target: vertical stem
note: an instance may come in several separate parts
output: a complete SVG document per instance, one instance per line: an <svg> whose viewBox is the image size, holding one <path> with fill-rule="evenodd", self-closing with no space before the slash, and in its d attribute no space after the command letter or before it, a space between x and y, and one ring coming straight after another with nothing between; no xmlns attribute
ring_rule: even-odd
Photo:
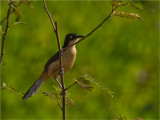
<svg viewBox="0 0 160 120"><path fill-rule="evenodd" d="M57 39L59 50L59 55L60 61L59 59L60 65L60 73L62 88L62 110L63 120L65 120L65 91L64 78L63 76L64 72L62 65L62 59L63 49L61 47L59 37L58 31L57 22L55 22L55 26L56 30L55 31Z"/></svg>
<svg viewBox="0 0 160 120"><path fill-rule="evenodd" d="M58 31L57 22L53 21L55 22L53 22L51 15L48 10L46 5L45 0L43 0L44 6L45 9L49 17L52 24L52 26L56 35L58 45L59 51L59 59L60 69L60 73L62 88L61 87L62 91L62 109L61 107L62 110L63 120L65 120L65 114L66 116L65 111L65 92L64 77L63 76L64 72L62 64L62 57L63 49L61 47L59 36Z"/></svg>
<svg viewBox="0 0 160 120"><path fill-rule="evenodd" d="M5 38L8 30L9 28L9 18L11 11L11 5L10 5L7 13L7 17L6 20L7 18L6 28L4 33L2 37L2 45L1 50L0 63L1 65L3 57L4 53L4 52ZM12 2L12 0L9 1Z"/></svg>
<svg viewBox="0 0 160 120"><path fill-rule="evenodd" d="M59 51L59 59L60 69L60 73L62 88L61 87L62 91L62 109L61 107L62 110L63 120L67 119L64 117L66 116L65 109L65 92L64 77L63 76L64 72L62 64L62 57L63 49L61 47L59 36L57 24L58 23L54 21L53 23L52 17L48 10L46 5L45 0L43 0L44 6L45 9L49 17L52 24L52 26L56 35L58 45Z"/></svg>

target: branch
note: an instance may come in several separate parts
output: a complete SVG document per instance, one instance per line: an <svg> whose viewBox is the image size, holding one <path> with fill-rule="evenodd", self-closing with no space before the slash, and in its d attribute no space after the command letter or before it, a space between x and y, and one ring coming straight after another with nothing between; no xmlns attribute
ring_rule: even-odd
<svg viewBox="0 0 160 120"><path fill-rule="evenodd" d="M113 6L114 0L110 1L112 2L112 12L113 10L114 4Z"/></svg>
<svg viewBox="0 0 160 120"><path fill-rule="evenodd" d="M40 92L46 96L50 97L50 98L52 101L54 96L57 101L58 103L58 107L59 105L62 110L62 107L59 100L58 95L58 93L56 92L49 92L40 90L42 91Z"/></svg>
<svg viewBox="0 0 160 120"><path fill-rule="evenodd" d="M2 19L0 23L0 25L7 19L8 15ZM17 7L23 2L20 1L17 5ZM13 8L10 12L10 14L14 12L14 10Z"/></svg>
<svg viewBox="0 0 160 120"><path fill-rule="evenodd" d="M64 71L62 65L62 55L63 49L61 48L59 36L57 24L58 23L54 21L53 23L52 17L48 10L46 5L45 0L43 0L44 6L45 9L49 17L52 24L52 26L56 35L58 45L59 51L59 56L60 60L59 58L60 68L60 73L62 88L61 87L62 91L62 106L61 110L62 108L63 120L65 120L65 94L66 96L65 91L64 80L63 73L64 75Z"/></svg>
<svg viewBox="0 0 160 120"><path fill-rule="evenodd" d="M61 87L62 91L62 106L63 120L65 120L65 100L66 102L65 97L66 93L65 92L64 80L63 73L64 75L64 71L62 65L62 55L63 49L61 47L59 37L58 31L57 22L55 22L56 31L55 31L57 39L58 46L59 48L59 54L60 60L59 58L60 66L60 73L62 88Z"/></svg>
<svg viewBox="0 0 160 120"><path fill-rule="evenodd" d="M70 88L76 84L78 83L76 82L75 82L72 84L67 88L65 88L65 92L66 91Z"/></svg>
<svg viewBox="0 0 160 120"><path fill-rule="evenodd" d="M56 28L54 22L53 22L51 14L50 14L46 5L45 0L43 0L44 6L45 9L50 19L52 25L55 33L56 33Z"/></svg>
<svg viewBox="0 0 160 120"><path fill-rule="evenodd" d="M30 3L30 1L24 0L19 0L19 2L15 5L13 5L17 7L15 8L17 8L23 3L27 5L31 8L33 8L33 7ZM0 25L4 23L3 22L7 19L7 16L5 17L1 20ZM12 9L10 13L11 14L16 10L14 9ZM14 1L13 0L13 2L14 2ZM15 0L15 2L16 2L16 1Z"/></svg>
<svg viewBox="0 0 160 120"><path fill-rule="evenodd" d="M7 19L6 28L4 33L2 37L2 44L1 51L0 64L2 63L2 59L4 54L4 48L5 42L5 38L9 28L9 17L11 12L11 8L12 6L10 4L7 14ZM12 0L9 1L12 3Z"/></svg>
<svg viewBox="0 0 160 120"><path fill-rule="evenodd" d="M68 87L64 89L66 90L64 91L66 91L76 84L79 84L76 82L84 77L82 76L80 76L77 80L73 80L76 81Z"/></svg>
<svg viewBox="0 0 160 120"><path fill-rule="evenodd" d="M103 25L105 21L109 19L112 15L112 14L115 10L116 8L117 10L117 7L113 9L112 10L108 16L95 28L89 33L84 37L75 43L67 47L63 48L63 51L71 47L76 44L77 44L89 36L94 32L100 27Z"/></svg>
<svg viewBox="0 0 160 120"><path fill-rule="evenodd" d="M6 89L13 93L15 93L21 96L25 96L24 95L20 90L18 90L11 86L6 83L3 83L1 88L0 86L0 90Z"/></svg>
<svg viewBox="0 0 160 120"><path fill-rule="evenodd" d="M144 20L139 16L139 14L132 13L120 12L116 12L114 11L112 15L120 16L121 17L125 17L129 18L138 19L142 21Z"/></svg>
<svg viewBox="0 0 160 120"><path fill-rule="evenodd" d="M63 108L60 103L59 99L57 95L55 95L56 98L59 106L61 109L62 111L63 109Z"/></svg>

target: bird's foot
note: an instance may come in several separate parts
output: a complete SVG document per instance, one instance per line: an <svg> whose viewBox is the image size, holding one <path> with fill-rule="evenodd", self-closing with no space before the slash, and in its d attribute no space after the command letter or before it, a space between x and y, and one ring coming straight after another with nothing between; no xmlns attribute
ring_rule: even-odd
<svg viewBox="0 0 160 120"><path fill-rule="evenodd" d="M64 75L64 69L62 68L59 73L60 75Z"/></svg>
<svg viewBox="0 0 160 120"><path fill-rule="evenodd" d="M63 89L60 94L62 97L63 95ZM68 94L67 93L65 89L64 91L64 95Z"/></svg>

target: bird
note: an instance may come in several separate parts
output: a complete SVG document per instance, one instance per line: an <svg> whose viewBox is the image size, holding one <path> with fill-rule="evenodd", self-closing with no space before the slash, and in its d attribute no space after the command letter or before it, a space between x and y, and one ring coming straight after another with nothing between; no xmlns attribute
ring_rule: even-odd
<svg viewBox="0 0 160 120"><path fill-rule="evenodd" d="M60 83L58 82L58 78L60 75L60 64L59 59L60 59L59 55L59 51L53 55L47 62L44 67L44 69L41 75L40 76L26 93L23 97L23 100L26 100L35 94L44 82L48 80L49 78L53 77L57 82L60 87L62 87ZM72 46L64 50L62 54L62 65L64 72L65 73L72 68L73 65L75 61L77 51L75 45ZM66 35L64 43L62 48L64 48L73 44L77 42L80 38L84 37L85 36L74 34L76 33L70 33Z"/></svg>

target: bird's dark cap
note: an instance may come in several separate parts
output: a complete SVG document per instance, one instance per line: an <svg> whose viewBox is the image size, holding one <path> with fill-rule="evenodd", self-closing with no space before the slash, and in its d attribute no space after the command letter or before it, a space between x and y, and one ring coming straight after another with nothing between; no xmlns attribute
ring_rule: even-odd
<svg viewBox="0 0 160 120"><path fill-rule="evenodd" d="M85 36L74 34L75 33L70 33L68 34L67 35L65 39L72 40L76 38L81 38Z"/></svg>
<svg viewBox="0 0 160 120"><path fill-rule="evenodd" d="M63 48L67 47L69 42L77 38L81 38L85 36L74 34L75 33L70 33L68 34L67 35L64 42Z"/></svg>

